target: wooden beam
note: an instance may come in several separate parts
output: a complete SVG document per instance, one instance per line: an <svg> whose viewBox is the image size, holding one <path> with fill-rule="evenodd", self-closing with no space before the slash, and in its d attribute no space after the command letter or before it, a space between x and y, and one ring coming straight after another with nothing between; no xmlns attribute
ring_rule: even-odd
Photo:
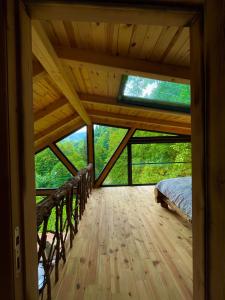
<svg viewBox="0 0 225 300"><path fill-rule="evenodd" d="M119 73L119 74L124 75L133 75L156 79L182 83L189 83L190 75L190 68L183 66L178 66L160 63L145 61L147 60L136 59L127 57L115 56L83 49L64 47L55 47L56 52L58 56L67 64L72 67L84 66L88 68L94 68L95 70Z"/></svg>
<svg viewBox="0 0 225 300"><path fill-rule="evenodd" d="M109 119L118 119L124 121L128 121L135 122L141 124L145 124L145 123L149 124L153 124L157 126L157 125L162 127L162 126L179 128L186 129L190 129L191 125L191 124L177 122L150 118L134 116L131 116L123 114L119 114L110 112L106 112L95 110L88 110L89 115L95 117L106 117Z"/></svg>
<svg viewBox="0 0 225 300"><path fill-rule="evenodd" d="M33 61L32 65L33 67L33 84L34 84L38 81L48 75L47 74L47 73L42 66L38 61Z"/></svg>
<svg viewBox="0 0 225 300"><path fill-rule="evenodd" d="M60 110L66 106L70 105L67 100L67 99L63 97L59 99L50 104L42 109L35 112L34 117L34 121L37 122L50 115L55 113Z"/></svg>
<svg viewBox="0 0 225 300"><path fill-rule="evenodd" d="M79 117L77 114L72 114L72 115L65 118L55 123L44 130L40 132L36 133L34 137L35 141L39 140L49 135L50 134L55 133L53 132L64 126L68 123L77 119L78 121Z"/></svg>
<svg viewBox="0 0 225 300"><path fill-rule="evenodd" d="M135 128L131 128L127 133L117 149L116 150L111 158L100 175L95 184L95 187L100 187L103 182L107 176L114 165L121 154L122 152L125 148L129 140L132 136L135 131Z"/></svg>
<svg viewBox="0 0 225 300"><path fill-rule="evenodd" d="M56 156L69 171L73 176L76 176L78 171L77 170L74 166L63 153L55 144L51 143L49 146L49 147L53 152Z"/></svg>
<svg viewBox="0 0 225 300"><path fill-rule="evenodd" d="M190 114L189 114L182 112L169 111L156 108L144 107L132 105L124 104L120 102L117 101L119 100L115 97L100 96L96 95L83 94L79 94L80 98L86 108L87 106L91 104L93 106L99 107L99 106L103 108L103 107L113 109L120 108L125 110L128 112L134 112L132 111L138 112L144 114L146 114L146 112L156 112L165 115L165 117L169 116L173 116L175 117L180 116L184 117L190 122L191 122L191 118Z"/></svg>
<svg viewBox="0 0 225 300"><path fill-rule="evenodd" d="M184 129L173 127L167 126L163 126L147 123L138 123L134 121L130 121L117 119L109 119L108 117L100 116L94 116L96 117L91 117L93 123L100 124L104 124L116 126L121 127L126 127L128 128L135 127L138 129L142 130L156 131L172 133L178 134L191 135L191 130L189 129Z"/></svg>
<svg viewBox="0 0 225 300"><path fill-rule="evenodd" d="M204 147L205 141L205 115L204 108L205 104L204 85L204 72L203 49L203 24L201 19L198 19L192 26L190 30L191 61L192 71L191 85L192 99L191 103L192 119L192 196L192 207L193 217L192 221L193 231L193 295L195 300L202 299L208 299L205 295L206 280L205 277L205 234L204 230L205 222L205 203L206 199L205 182L205 176L206 172L205 167L205 151Z"/></svg>
<svg viewBox="0 0 225 300"><path fill-rule="evenodd" d="M78 118L65 124L61 127L59 127L56 131L51 133L39 140L35 142L35 152L37 152L43 149L49 145L49 144L54 142L64 137L80 128L85 125L85 124L81 118Z"/></svg>
<svg viewBox="0 0 225 300"><path fill-rule="evenodd" d="M87 134L88 150L88 163L92 163L93 165L94 161L94 133L93 129L94 131L93 125L88 125L87 128Z"/></svg>
<svg viewBox="0 0 225 300"><path fill-rule="evenodd" d="M206 149L205 168L201 170L206 176L205 194L206 198L205 219L205 235L206 241L205 245L206 281L205 280L206 295L205 299L216 299L220 300L225 299L225 236L224 232L225 224L225 165L225 124L224 120L225 112L225 61L224 57L225 49L224 26L225 22L225 0L219 0L216 1L208 0L205 5L204 26L205 24L204 33L205 71L206 88L205 86L205 109L202 113L206 113L205 144Z"/></svg>
<svg viewBox="0 0 225 300"><path fill-rule="evenodd" d="M122 24L144 24L149 25L172 26L188 26L196 13L196 8L190 9L192 8L187 9L177 6L174 8L168 6L153 6L145 5L141 7L134 7L130 4L124 5L100 4L98 5L63 3L64 2L46 3L34 1L27 3L27 7L32 19L45 20L62 20L67 21L90 22L102 22Z"/></svg>
<svg viewBox="0 0 225 300"><path fill-rule="evenodd" d="M33 47L33 52L50 76L55 83L71 104L81 117L87 124L91 124L91 121L84 108L81 102L73 84L72 74L69 70L64 67L57 55L42 26L39 21L33 21L32 27Z"/></svg>

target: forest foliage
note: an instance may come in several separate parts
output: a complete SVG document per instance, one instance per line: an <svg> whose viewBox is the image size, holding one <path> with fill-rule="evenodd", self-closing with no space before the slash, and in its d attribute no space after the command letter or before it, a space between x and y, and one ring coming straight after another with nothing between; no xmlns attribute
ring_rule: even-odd
<svg viewBox="0 0 225 300"><path fill-rule="evenodd" d="M161 144L138 144L132 145L132 162L133 184L140 184L155 183L163 179L174 177L191 175L191 143L163 143ZM36 188L57 188L72 176L66 168L58 159L49 148L48 148L35 155L36 179ZM128 129L98 125L94 125L94 142L95 162L96 178L97 178L126 134ZM57 145L75 167L79 170L87 165L87 135L85 126L79 134L75 133L57 143ZM128 184L128 179L127 148L125 148L122 154L114 166L103 184L111 185ZM164 136L168 134L144 131L136 131L134 136L138 137L145 136Z"/></svg>

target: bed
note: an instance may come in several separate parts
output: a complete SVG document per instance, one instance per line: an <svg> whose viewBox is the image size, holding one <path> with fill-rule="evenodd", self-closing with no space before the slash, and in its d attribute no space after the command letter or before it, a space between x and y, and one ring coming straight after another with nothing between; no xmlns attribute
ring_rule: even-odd
<svg viewBox="0 0 225 300"><path fill-rule="evenodd" d="M155 189L155 198L156 202L161 204L162 207L167 208L171 208L177 212L180 215L186 219L190 222L192 222L192 178L189 176L183 177L174 178L163 180L156 184Z"/></svg>

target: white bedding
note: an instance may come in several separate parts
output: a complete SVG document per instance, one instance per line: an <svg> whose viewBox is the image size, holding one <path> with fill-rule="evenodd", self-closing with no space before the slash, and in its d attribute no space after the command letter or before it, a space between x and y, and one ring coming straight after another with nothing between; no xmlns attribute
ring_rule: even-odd
<svg viewBox="0 0 225 300"><path fill-rule="evenodd" d="M181 177L163 180L159 182L156 186L156 188L172 202L191 220L192 220L192 178L193 177L190 176L186 177Z"/></svg>

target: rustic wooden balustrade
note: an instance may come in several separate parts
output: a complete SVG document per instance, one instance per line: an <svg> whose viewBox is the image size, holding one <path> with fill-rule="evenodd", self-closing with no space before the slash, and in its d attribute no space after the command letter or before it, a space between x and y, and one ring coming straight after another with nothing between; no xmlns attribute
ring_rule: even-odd
<svg viewBox="0 0 225 300"><path fill-rule="evenodd" d="M47 296L47 300L51 300L51 287L52 271L54 270L55 283L59 278L59 267L61 260L64 264L66 261L66 257L67 249L72 247L74 237L78 231L78 226L84 212L88 197L89 197L93 186L93 165L89 164L85 169L80 170L76 176L69 180L63 185L49 196L39 203L37 205L37 238L39 285L39 292L42 300L44 296L44 291Z"/></svg>

